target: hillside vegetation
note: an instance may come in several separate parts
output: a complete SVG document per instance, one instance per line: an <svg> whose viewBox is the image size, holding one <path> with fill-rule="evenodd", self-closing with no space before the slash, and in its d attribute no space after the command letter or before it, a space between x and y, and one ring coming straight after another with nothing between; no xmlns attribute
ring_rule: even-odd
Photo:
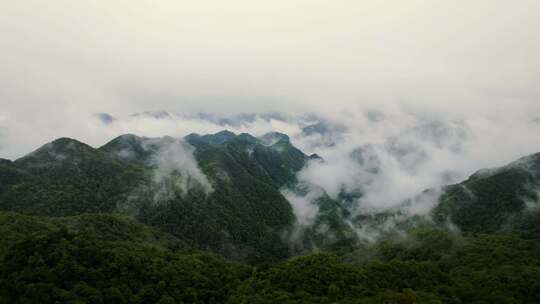
<svg viewBox="0 0 540 304"><path fill-rule="evenodd" d="M296 175L310 160L325 162L316 155L309 156L293 146L286 134L273 133L260 137L224 131L208 135L191 134L183 139L138 137L134 135L123 135L96 149L73 139L60 138L15 161L0 160L0 303L457 303L540 303L540 213L537 190L540 185L540 154L528 156L501 168L481 170L463 182L445 187L435 207L428 215L408 216L406 206L412 202L403 197L403 207L376 213L357 213L354 205L363 193L341 193L334 199L322 190L313 202L318 212L309 225L300 223L284 194L284 189L301 197L313 189L297 182Z"/></svg>

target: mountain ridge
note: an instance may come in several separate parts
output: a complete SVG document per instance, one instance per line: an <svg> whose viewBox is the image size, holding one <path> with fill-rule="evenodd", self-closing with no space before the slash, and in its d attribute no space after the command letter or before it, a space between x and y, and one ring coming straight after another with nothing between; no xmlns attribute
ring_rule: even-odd
<svg viewBox="0 0 540 304"><path fill-rule="evenodd" d="M96 149L73 139L60 138L39 148L34 152L9 164L11 172L18 173L28 172L28 179L12 183L0 192L0 209L43 215L61 216L78 214L84 212L126 212L150 224L182 237L186 234L195 236L197 244L231 256L246 256L241 252L250 252L247 258L259 259L266 255L287 257L288 249L280 235L291 229L294 222L294 214L290 205L278 190L283 186L294 181L296 172L302 168L309 157L289 143L283 143L278 147L264 146L260 140L250 135L224 131L206 136L204 145L195 143L193 152L186 147L183 140L170 137L149 138L128 134L117 137ZM157 173L161 171L159 160L163 153L175 163L174 157L180 156L179 161L190 161L179 154L186 148L185 155L193 153L195 164L208 178L214 190L208 195L202 194L198 188L184 188L186 175L182 172L170 171L164 180L156 180Z"/></svg>
<svg viewBox="0 0 540 304"><path fill-rule="evenodd" d="M96 149L74 139L60 138L15 161L3 160L0 164L0 209L43 215L63 216L89 212L105 213L120 212L134 216L147 223L181 237L185 234L197 235L195 242L207 249L223 253L227 256L245 256L240 252L250 252L250 258L263 259L272 256L284 257L291 254L286 235L297 233L298 220L290 202L283 194L283 190L297 187L297 175L312 159L319 159L316 155L307 155L293 145L286 134L273 132L257 138L245 133L236 134L225 130L213 134L199 135L194 133L181 138L166 137L156 138L140 137L133 134L120 135ZM450 221L465 232L516 234L528 238L540 239L540 232L536 225L540 218L535 212L529 212L528 201L538 201L538 194L525 188L539 182L540 152L522 158L500 168L479 171L461 183L445 187L430 215L439 226ZM353 201L361 197L361 193L343 193L337 198L331 198L323 193L313 202L318 213L312 226L301 232L315 244L307 246L308 250L321 246L330 246L326 238L333 235L334 243L358 245L359 239L349 238L363 228L384 224L379 220L404 214L400 209L376 216L355 214ZM169 172L166 179L156 179L160 169L159 156L171 145L180 150L165 151L174 155L181 152L193 155L193 166L207 177L212 191L205 194L202 188L186 187L190 177L180 167ZM480 201L467 197L469 189L476 196L476 192L482 193ZM208 228L198 226L205 222Z"/></svg>

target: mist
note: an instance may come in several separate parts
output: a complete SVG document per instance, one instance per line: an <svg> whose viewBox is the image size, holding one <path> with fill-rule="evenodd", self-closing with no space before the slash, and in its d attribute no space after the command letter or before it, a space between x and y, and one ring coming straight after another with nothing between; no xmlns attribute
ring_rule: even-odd
<svg viewBox="0 0 540 304"><path fill-rule="evenodd" d="M87 2L30 0L0 4L0 152L1 158L16 159L59 137L73 137L97 148L118 135L129 133L151 137L171 136L178 139L191 133L214 133L224 129L259 136L271 131L287 133L294 144L307 154L317 153L323 161L312 161L297 175L300 182L336 198L342 191L363 193L358 203L361 210L382 210L399 206L405 198L414 197L426 189L433 189L462 180L479 169L504 165L522 156L540 151L540 40L538 36L540 3L534 0L514 1L501 0L459 1L321 1L274 1L266 3L238 0L226 3L174 1L101 1ZM159 164L185 169L203 185L209 183L193 165L191 152L182 148L181 159L165 158ZM313 217L311 205L303 198L295 197L293 205L300 219L308 221ZM410 210L416 214L425 214L433 203L425 201ZM323 122L325 132L306 132L304 128Z"/></svg>
<svg viewBox="0 0 540 304"><path fill-rule="evenodd" d="M158 149L152 160L155 166L154 173L154 181L159 187L154 200L159 201L166 199L174 198L175 193L179 190L183 196L192 188L200 189L207 194L213 191L212 186L205 175L201 171L193 155L194 148L182 141L165 139L154 143L158 145Z"/></svg>

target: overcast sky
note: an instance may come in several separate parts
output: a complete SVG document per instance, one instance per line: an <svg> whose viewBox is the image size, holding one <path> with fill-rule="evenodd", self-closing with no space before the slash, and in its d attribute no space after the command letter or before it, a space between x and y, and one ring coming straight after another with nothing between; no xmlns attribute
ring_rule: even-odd
<svg viewBox="0 0 540 304"><path fill-rule="evenodd" d="M409 109L427 114L489 118L505 116L512 127L496 131L504 137L533 136L520 132L528 128L521 124L540 116L540 0L423 0L392 1L364 0L183 1L55 0L22 0L0 2L0 157L15 158L58 136L73 136L97 146L114 135L93 127L88 119L96 112L107 112L119 117L147 110L226 112L276 111L289 113L318 112L335 118L360 108ZM138 124L136 128L125 127L121 131L145 131L146 125ZM157 128L164 133L177 132Z"/></svg>

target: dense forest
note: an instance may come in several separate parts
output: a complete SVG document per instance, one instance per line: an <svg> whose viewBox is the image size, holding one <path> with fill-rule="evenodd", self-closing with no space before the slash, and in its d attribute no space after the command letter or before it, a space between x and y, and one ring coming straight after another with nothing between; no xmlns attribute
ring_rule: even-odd
<svg viewBox="0 0 540 304"><path fill-rule="evenodd" d="M534 186L540 183L540 154L532 155L500 168L480 171L462 183L445 187L438 204L429 215L406 217L401 209L372 214L357 214L350 203L362 193L342 193L335 199L324 193L314 201L319 211L311 226L300 225L292 207L282 190L287 188L301 196L305 190L296 180L296 175L309 161L325 161L314 155L308 156L291 144L287 135L273 132L260 138L225 131L209 135L192 134L181 140L166 137L157 139L123 135L96 149L73 139L58 139L15 161L0 160L0 303L540 303L540 215L534 202L539 201ZM376 239L367 241L357 234L363 228L385 226L390 218L393 222L392 229L381 230ZM189 164L191 154L195 165L189 173L181 170Z"/></svg>
<svg viewBox="0 0 540 304"><path fill-rule="evenodd" d="M2 233L0 279L0 296L2 303L538 303L540 299L540 243L509 236L481 235L464 235L429 226L414 229L405 234L391 234L376 243L366 245L351 252L329 252L308 254L277 262L248 264L229 261L214 254L195 250L187 244L171 235L124 217L116 215L89 215L60 218L34 217L4 211L0 216Z"/></svg>

